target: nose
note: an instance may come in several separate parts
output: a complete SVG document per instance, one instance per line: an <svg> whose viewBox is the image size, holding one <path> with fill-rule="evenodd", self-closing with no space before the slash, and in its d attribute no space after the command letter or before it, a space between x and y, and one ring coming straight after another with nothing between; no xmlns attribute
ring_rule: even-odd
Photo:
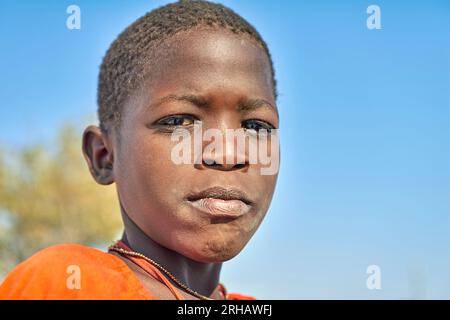
<svg viewBox="0 0 450 320"><path fill-rule="evenodd" d="M222 143L215 142L218 140L206 143L203 147L201 166L204 169L211 169L223 171L231 171L244 169L248 167L249 163L245 146L245 139L238 142L238 139L242 139L243 136L240 136L239 133L235 134L223 133L221 137ZM214 142L214 146L210 144Z"/></svg>

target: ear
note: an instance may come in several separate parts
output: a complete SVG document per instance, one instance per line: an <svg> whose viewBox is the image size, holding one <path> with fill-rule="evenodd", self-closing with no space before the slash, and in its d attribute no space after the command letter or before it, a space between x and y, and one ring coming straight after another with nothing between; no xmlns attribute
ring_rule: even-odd
<svg viewBox="0 0 450 320"><path fill-rule="evenodd" d="M114 160L113 153L113 149L110 137L99 128L99 127L91 125L86 128L83 134L82 145L82 149L84 157L88 165L91 174L97 183L104 185L110 184L114 182L114 177L113 164Z"/></svg>

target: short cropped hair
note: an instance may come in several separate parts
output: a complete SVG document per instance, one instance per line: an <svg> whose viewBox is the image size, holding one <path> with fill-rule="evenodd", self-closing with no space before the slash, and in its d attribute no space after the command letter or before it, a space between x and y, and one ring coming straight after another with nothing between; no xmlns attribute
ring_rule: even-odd
<svg viewBox="0 0 450 320"><path fill-rule="evenodd" d="M98 90L98 115L101 129L106 130L106 124L112 122L115 128L120 125L124 104L129 96L136 90L145 78L145 61L147 61L152 50L158 43L180 32L189 30L199 26L228 30L238 35L244 35L254 39L267 54L270 64L274 94L277 98L276 80L272 59L267 45L255 28L238 14L223 5L202 0L182 0L177 2L168 4L158 8L144 15L124 30L113 42L104 57L100 68Z"/></svg>

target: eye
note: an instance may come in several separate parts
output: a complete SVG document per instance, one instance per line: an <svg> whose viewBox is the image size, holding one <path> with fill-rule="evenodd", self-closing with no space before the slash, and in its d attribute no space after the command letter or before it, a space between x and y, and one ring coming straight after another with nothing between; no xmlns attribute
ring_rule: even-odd
<svg viewBox="0 0 450 320"><path fill-rule="evenodd" d="M157 121L156 124L160 126L171 127L180 127L180 126L184 127L188 126L193 125L197 118L191 115L173 115L171 116L165 117Z"/></svg>
<svg viewBox="0 0 450 320"><path fill-rule="evenodd" d="M250 120L246 120L242 122L242 128L244 128L246 130L253 130L257 132L258 132L262 129L265 130L263 129L267 130L268 133L270 133L272 129L275 129L275 127L267 122L261 120L251 119Z"/></svg>

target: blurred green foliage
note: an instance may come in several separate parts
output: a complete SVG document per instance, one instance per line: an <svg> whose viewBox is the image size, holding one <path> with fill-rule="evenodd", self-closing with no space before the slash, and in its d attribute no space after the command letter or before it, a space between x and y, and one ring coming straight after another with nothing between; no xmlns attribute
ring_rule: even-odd
<svg viewBox="0 0 450 320"><path fill-rule="evenodd" d="M50 245L62 243L76 243L94 246L105 246L117 237L122 226L118 202L114 186L101 186L95 183L90 174L81 152L81 132L73 125L68 124L61 128L55 144L33 144L13 151L4 146L0 151L0 279L16 265L37 251Z"/></svg>

